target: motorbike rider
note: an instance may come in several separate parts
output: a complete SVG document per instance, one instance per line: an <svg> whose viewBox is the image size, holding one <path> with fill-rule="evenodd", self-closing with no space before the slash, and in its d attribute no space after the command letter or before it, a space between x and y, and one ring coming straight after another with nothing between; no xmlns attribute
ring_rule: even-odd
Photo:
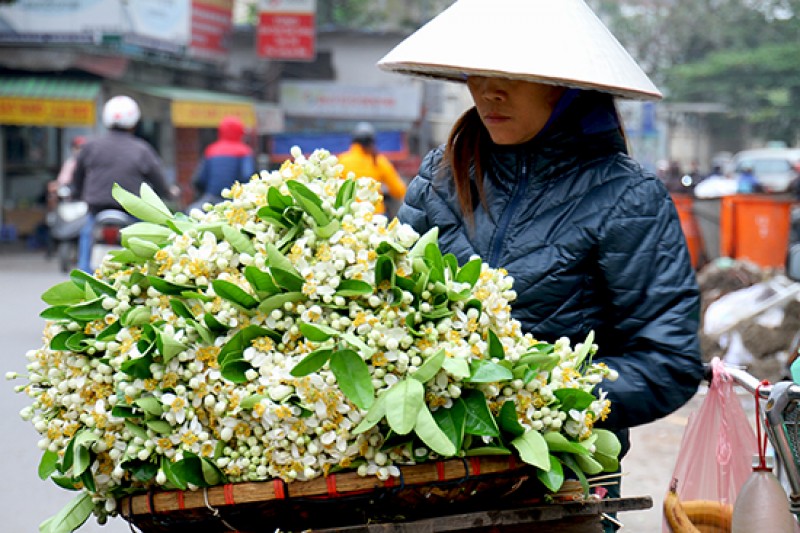
<svg viewBox="0 0 800 533"><path fill-rule="evenodd" d="M171 198L174 192L168 183L162 170L162 162L152 146L132 134L141 116L138 104L130 96L120 95L107 100L102 113L102 122L108 131L101 136L88 140L83 146L77 159L72 182L73 197L81 199L87 203L90 216L81 231L79 242L78 268L89 273L95 216L104 209L122 209L112 195L113 184L117 183L125 189L138 195L142 183L148 183L161 198Z"/></svg>

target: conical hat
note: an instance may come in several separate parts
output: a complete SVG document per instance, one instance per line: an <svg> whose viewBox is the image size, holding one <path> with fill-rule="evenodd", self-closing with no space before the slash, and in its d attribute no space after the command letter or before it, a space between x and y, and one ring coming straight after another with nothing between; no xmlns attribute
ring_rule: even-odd
<svg viewBox="0 0 800 533"><path fill-rule="evenodd" d="M626 98L654 100L662 97L660 92L638 65L583 0L459 0L403 41L378 62L380 69L407 74L463 82L468 75L494 76L604 91Z"/></svg>

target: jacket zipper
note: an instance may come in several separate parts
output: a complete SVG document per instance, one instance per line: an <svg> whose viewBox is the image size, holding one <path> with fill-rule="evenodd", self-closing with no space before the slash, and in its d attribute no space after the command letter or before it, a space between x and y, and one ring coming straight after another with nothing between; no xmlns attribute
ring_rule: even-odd
<svg viewBox="0 0 800 533"><path fill-rule="evenodd" d="M496 268L500 266L498 263L506 233L510 224L511 219L517 208L527 187L529 179L526 162L523 161L521 169L522 178L516 184L513 192L511 201L504 212L499 224L489 263L491 267Z"/></svg>

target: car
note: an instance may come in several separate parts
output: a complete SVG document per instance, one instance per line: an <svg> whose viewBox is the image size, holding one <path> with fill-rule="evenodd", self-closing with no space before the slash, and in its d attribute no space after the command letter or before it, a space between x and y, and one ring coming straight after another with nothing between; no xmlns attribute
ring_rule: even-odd
<svg viewBox="0 0 800 533"><path fill-rule="evenodd" d="M734 155L732 162L735 176L748 167L752 170L758 181L764 188L766 192L773 192L778 193L789 192L792 183L798 175L797 166L800 162L800 148L759 148L740 151Z"/></svg>

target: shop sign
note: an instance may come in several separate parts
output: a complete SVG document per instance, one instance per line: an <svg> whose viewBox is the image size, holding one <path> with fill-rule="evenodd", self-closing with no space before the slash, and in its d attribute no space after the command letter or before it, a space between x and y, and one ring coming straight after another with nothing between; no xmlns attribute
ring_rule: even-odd
<svg viewBox="0 0 800 533"><path fill-rule="evenodd" d="M256 123L253 105L241 103L205 102L197 101L174 101L171 105L171 116L174 127L216 128L225 116L237 116L247 128L253 128Z"/></svg>
<svg viewBox="0 0 800 533"><path fill-rule="evenodd" d="M259 4L259 20L256 39L256 52L259 57L278 60L289 60L310 61L314 59L316 54L316 26L315 22L316 0L262 0Z"/></svg>
<svg viewBox="0 0 800 533"><path fill-rule="evenodd" d="M227 56L229 49L229 41L232 29L232 18L233 0L192 0L191 25L191 40L190 53L194 56L215 59L222 59Z"/></svg>
<svg viewBox="0 0 800 533"><path fill-rule="evenodd" d="M0 98L0 124L38 126L54 126L58 127L83 125L94 126L96 119L96 106L94 101L36 99L20 98Z"/></svg>
<svg viewBox="0 0 800 533"><path fill-rule="evenodd" d="M418 120L421 114L422 97L421 86L417 84L386 86L349 86L326 82L283 82L280 86L280 105L288 116L328 118L403 120L411 121Z"/></svg>

